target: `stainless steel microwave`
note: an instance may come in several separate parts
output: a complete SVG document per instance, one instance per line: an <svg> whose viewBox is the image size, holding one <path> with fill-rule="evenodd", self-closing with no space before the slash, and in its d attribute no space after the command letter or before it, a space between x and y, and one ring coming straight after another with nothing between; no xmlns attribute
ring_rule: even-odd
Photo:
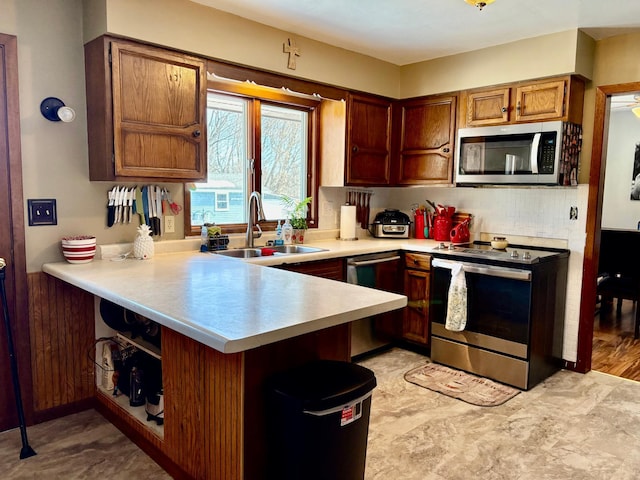
<svg viewBox="0 0 640 480"><path fill-rule="evenodd" d="M459 129L454 160L455 182L460 185L512 184L549 185L576 185L579 154L581 146L581 125L558 121L545 122Z"/></svg>

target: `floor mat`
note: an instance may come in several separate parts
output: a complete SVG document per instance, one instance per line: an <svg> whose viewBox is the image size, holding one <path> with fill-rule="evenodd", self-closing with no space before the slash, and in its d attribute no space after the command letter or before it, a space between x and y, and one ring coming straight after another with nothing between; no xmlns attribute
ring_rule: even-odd
<svg viewBox="0 0 640 480"><path fill-rule="evenodd" d="M434 363L429 363L413 369L406 373L404 377L406 381L466 402L478 406L499 406L518 394L520 390L480 377L458 370Z"/></svg>

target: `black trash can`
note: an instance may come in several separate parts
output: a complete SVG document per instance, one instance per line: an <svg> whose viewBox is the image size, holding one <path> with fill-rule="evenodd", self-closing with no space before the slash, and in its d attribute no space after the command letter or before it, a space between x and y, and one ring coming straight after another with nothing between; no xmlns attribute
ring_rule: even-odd
<svg viewBox="0 0 640 480"><path fill-rule="evenodd" d="M372 371L364 367L346 362L324 360L314 362L275 376L269 385L270 408L269 417L269 478L283 480L362 480L364 475L372 391L376 385L376 379Z"/></svg>

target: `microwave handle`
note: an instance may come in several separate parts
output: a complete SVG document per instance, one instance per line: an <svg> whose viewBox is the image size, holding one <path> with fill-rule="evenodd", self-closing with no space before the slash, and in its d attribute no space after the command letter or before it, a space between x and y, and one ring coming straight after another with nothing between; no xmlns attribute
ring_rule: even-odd
<svg viewBox="0 0 640 480"><path fill-rule="evenodd" d="M531 146L530 162L531 168L531 174L538 174L538 169L539 151L540 145L541 133L535 133L533 139Z"/></svg>

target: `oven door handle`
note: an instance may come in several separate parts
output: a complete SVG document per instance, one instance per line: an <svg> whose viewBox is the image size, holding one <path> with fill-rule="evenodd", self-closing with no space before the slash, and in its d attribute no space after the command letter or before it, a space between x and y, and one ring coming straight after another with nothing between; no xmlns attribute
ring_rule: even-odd
<svg viewBox="0 0 640 480"><path fill-rule="evenodd" d="M463 268L465 272L517 280L527 281L531 282L531 271L496 266L488 265L475 264L463 262L454 262L438 259L432 259L432 267L450 268L450 269L457 263L462 264Z"/></svg>
<svg viewBox="0 0 640 480"><path fill-rule="evenodd" d="M400 260L400 256L396 255L397 256L392 256L376 259L359 261L349 260L347 265L357 267L370 265L388 262L393 261Z"/></svg>

